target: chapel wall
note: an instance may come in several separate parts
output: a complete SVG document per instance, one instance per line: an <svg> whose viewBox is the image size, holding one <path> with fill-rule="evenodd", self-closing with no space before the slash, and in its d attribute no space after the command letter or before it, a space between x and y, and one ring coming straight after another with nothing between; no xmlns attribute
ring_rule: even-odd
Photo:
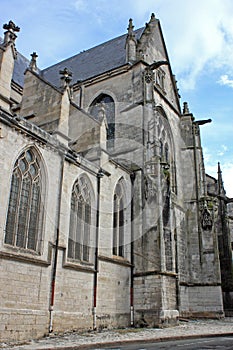
<svg viewBox="0 0 233 350"><path fill-rule="evenodd" d="M0 251L1 267L0 271L2 284L5 288L1 288L0 311L2 315L0 328L1 332L1 340L25 340L33 337L34 338L42 337L48 331L49 317L48 308L49 302L51 267L51 244L54 240L56 223L58 190L59 186L60 158L58 154L40 143L32 142L31 138L27 137L27 133L21 133L20 127L15 129L9 127L5 124L1 123L2 134L1 143L1 164L4 164L0 168L1 188L0 211L1 222L0 241ZM42 235L41 249L39 254L28 253L24 249L4 244L5 229L11 182L11 177L15 161L23 150L34 145L42 157L45 170L45 174L46 190L44 200L44 217Z"/></svg>

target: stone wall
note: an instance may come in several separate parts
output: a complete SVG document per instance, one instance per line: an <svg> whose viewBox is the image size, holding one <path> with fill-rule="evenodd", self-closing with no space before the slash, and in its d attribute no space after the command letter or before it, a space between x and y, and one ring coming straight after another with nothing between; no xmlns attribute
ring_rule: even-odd
<svg viewBox="0 0 233 350"><path fill-rule="evenodd" d="M180 312L181 316L186 317L204 317L209 318L224 317L222 296L221 295L221 286L193 286L189 287L181 286L180 291L180 301L181 303L180 308Z"/></svg>
<svg viewBox="0 0 233 350"><path fill-rule="evenodd" d="M0 270L1 278L7 288L1 289L1 296L0 309L2 316L0 326L2 340L22 340L41 337L48 332L50 319L49 307L51 294L51 278L54 259L58 220L59 213L59 230L60 234L56 275L54 305L52 309L52 325L54 331L65 331L75 329L93 329L94 264L96 242L95 238L96 228L95 218L96 214L97 189L96 166L78 157L78 162L65 161L63 175L61 173L63 159L57 150L58 143L56 139L22 119L18 121L9 116L1 125L3 138L1 140L2 144L1 161L3 165L0 169L2 195L0 200L1 218L1 245L0 254L1 266ZM107 327L128 326L130 322L130 256L131 228L130 215L131 189L130 174L122 169L117 163L109 161L107 153L100 162L107 175L101 180L100 195L101 204L100 209L99 249L101 257L98 270L97 303L97 327L103 328ZM46 190L44 200L44 222L41 253L38 255L20 248L12 247L4 244L4 234L12 170L15 162L22 150L35 144L41 156L45 171L44 181ZM90 254L91 258L89 263L72 262L67 256L71 194L73 185L79 176L85 174L88 178L92 187L93 209L93 221L91 231ZM123 178L125 182L125 240L124 257L117 257L112 255L113 196L116 183ZM62 190L60 207L59 200L59 190ZM6 125L12 123L18 131ZM44 138L44 144L40 141Z"/></svg>
<svg viewBox="0 0 233 350"><path fill-rule="evenodd" d="M15 129L9 127L5 124L1 123L2 132L1 145L1 165L0 169L1 187L0 212L1 221L0 224L0 254L1 266L0 271L2 284L5 288L1 288L0 311L2 315L0 328L2 340L12 339L19 340L28 339L32 337L41 337L47 332L49 319L48 313L51 267L51 249L50 242L54 241L59 177L59 166L60 162L57 153L40 143L32 143L31 137L27 132L21 133L20 126ZM9 246L4 244L5 228L8 204L12 170L15 162L20 153L27 147L34 145L35 144L43 159L46 177L46 190L44 208L44 223L42 239L42 248L40 254L28 254L24 249Z"/></svg>
<svg viewBox="0 0 233 350"><path fill-rule="evenodd" d="M101 329L105 328L122 327L126 327L130 326L130 267L123 259L119 257L114 264L111 260L107 261L103 256L100 260L99 265L98 290L97 291L97 326Z"/></svg>
<svg viewBox="0 0 233 350"><path fill-rule="evenodd" d="M139 326L152 326L152 327L169 325L177 323L179 314L177 309L176 284L176 280L175 276L171 277L159 274L152 274L150 275L140 277L140 276L135 278L134 286L135 296L135 323Z"/></svg>

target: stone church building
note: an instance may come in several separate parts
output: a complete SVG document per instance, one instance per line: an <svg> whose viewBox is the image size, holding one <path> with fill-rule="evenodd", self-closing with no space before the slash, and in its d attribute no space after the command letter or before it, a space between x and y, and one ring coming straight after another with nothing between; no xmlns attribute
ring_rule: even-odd
<svg viewBox="0 0 233 350"><path fill-rule="evenodd" d="M127 33L42 70L37 67L37 54L33 52L29 61L17 51L17 37L20 28L11 21L4 25L3 38L0 43L0 276L0 339L4 341L36 338L53 331L60 332L81 329L101 329L109 327L146 326L153 327L177 324L179 317L223 317L231 312L233 295L232 258L230 230L233 225L229 210L232 200L225 195L220 166L217 180L205 174L199 127L210 120L196 120L185 102L181 110L179 93L169 60L159 21L153 14L145 27L135 30L130 18Z"/></svg>

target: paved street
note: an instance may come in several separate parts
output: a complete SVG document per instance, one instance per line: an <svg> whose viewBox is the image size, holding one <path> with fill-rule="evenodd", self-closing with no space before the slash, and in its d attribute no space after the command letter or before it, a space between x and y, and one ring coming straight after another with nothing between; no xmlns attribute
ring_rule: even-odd
<svg viewBox="0 0 233 350"><path fill-rule="evenodd" d="M194 339L176 340L164 342L154 343L147 344L143 343L135 345L131 345L118 347L111 347L98 348L98 350L183 350L205 350L209 349L214 350L214 349L229 350L233 350L233 337L216 337L212 338L202 338Z"/></svg>
<svg viewBox="0 0 233 350"><path fill-rule="evenodd" d="M55 350L96 349L140 350L159 349L191 350L198 349L233 349L233 318L227 318L218 320L197 320L181 321L179 326L161 329L157 328L147 328L141 329L133 328L113 330L105 330L101 332L77 332L62 334L53 334L40 340L33 340L23 344L17 343L0 343L0 349L9 350ZM220 338L211 338L217 335L223 336Z"/></svg>

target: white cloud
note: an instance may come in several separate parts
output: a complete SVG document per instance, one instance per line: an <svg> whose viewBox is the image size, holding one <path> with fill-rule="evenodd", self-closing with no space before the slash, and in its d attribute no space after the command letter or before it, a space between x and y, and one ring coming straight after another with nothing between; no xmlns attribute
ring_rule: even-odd
<svg viewBox="0 0 233 350"><path fill-rule="evenodd" d="M86 11L88 9L87 4L84 0L76 0L74 4L75 9L78 11Z"/></svg>
<svg viewBox="0 0 233 350"><path fill-rule="evenodd" d="M228 147L225 145L221 145L220 149L217 154L220 156L222 156L228 151Z"/></svg>
<svg viewBox="0 0 233 350"><path fill-rule="evenodd" d="M137 21L148 20L151 12L155 13L156 17L160 19L162 26L163 32L174 72L178 76L179 85L182 90L194 89L199 75L204 72L206 67L213 69L224 67L233 73L233 23L232 18L233 8L233 4L232 0L196 0L195 2L184 0L149 0L145 1L137 0L128 0L124 6L124 12L129 14L134 20L135 26L138 27Z"/></svg>
<svg viewBox="0 0 233 350"><path fill-rule="evenodd" d="M225 85L230 87L233 88L233 79L229 79L228 75L222 75L219 80L218 83L221 85Z"/></svg>
<svg viewBox="0 0 233 350"><path fill-rule="evenodd" d="M206 163L210 162L212 157L210 152L208 148L207 147L203 147L204 160Z"/></svg>
<svg viewBox="0 0 233 350"><path fill-rule="evenodd" d="M233 25L232 21L233 3L231 0L197 0L193 2L182 0L173 1L166 0L162 1L158 1L159 16L161 20L170 54L174 73L178 75L180 86L184 89L191 89L195 87L196 81L199 75L207 67L214 69L224 66L231 72L233 72Z"/></svg>

